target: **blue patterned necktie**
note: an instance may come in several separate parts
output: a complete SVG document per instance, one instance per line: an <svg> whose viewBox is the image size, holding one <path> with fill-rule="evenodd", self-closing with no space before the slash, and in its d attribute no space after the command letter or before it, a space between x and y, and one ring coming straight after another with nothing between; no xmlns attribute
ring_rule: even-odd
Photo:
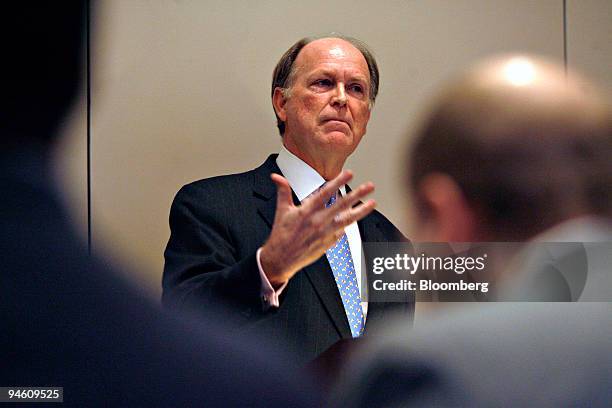
<svg viewBox="0 0 612 408"><path fill-rule="evenodd" d="M359 289L352 257L348 242L347 235L343 234L341 238L331 248L326 251L326 255L332 270L336 283L338 287L347 317L353 338L362 336L365 326L363 311L361 307ZM334 204L336 200L336 194L334 194L326 205L328 207Z"/></svg>

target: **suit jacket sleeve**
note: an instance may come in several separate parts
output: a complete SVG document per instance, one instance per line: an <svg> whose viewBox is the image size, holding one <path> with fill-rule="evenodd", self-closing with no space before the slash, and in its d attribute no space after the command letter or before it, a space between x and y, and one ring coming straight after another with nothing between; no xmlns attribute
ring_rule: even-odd
<svg viewBox="0 0 612 408"><path fill-rule="evenodd" d="M236 317L240 319L248 319L255 313L263 310L260 291L261 282L254 252L245 258L237 260L235 247L226 226L230 215L223 210L228 207L223 202L233 199L194 185L186 185L178 192L173 202L170 213L170 223L171 235L165 253L165 263L163 281L163 303L167 305L195 310L209 309L222 305L228 306L239 312Z"/></svg>

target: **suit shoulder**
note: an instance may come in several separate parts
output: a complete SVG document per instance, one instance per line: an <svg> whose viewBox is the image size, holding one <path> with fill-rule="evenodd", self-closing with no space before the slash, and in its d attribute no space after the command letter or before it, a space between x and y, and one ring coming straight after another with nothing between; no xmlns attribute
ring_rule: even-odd
<svg viewBox="0 0 612 408"><path fill-rule="evenodd" d="M224 175L220 175L191 182L182 186L176 194L174 201L180 201L194 199L208 199L216 197L237 197L248 192L252 191L255 170L251 170L246 172Z"/></svg>
<svg viewBox="0 0 612 408"><path fill-rule="evenodd" d="M268 157L265 162L258 167L244 172L215 176L191 182L183 186L177 193L176 198L195 196L201 197L203 194L216 196L229 194L235 196L250 191L258 179L261 185L261 180L268 177L271 172L278 171L276 167L275 162L277 155L273 154Z"/></svg>
<svg viewBox="0 0 612 408"><path fill-rule="evenodd" d="M198 180L185 184L178 192L192 192L202 190L209 190L211 189L216 190L220 188L224 188L227 186L231 186L235 189L252 184L253 174L255 170L250 170L245 172L215 176Z"/></svg>

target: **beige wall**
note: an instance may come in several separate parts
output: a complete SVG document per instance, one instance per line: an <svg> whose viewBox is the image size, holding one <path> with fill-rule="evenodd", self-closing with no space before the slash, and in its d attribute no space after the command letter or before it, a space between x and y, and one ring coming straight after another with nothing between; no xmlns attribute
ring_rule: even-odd
<svg viewBox="0 0 612 408"><path fill-rule="evenodd" d="M612 2L608 0L567 0L567 7L567 51L568 66L580 70L592 78L596 79L608 95L612 97Z"/></svg>
<svg viewBox="0 0 612 408"><path fill-rule="evenodd" d="M402 153L426 97L448 76L477 58L493 53L519 51L563 58L563 2L559 0L519 1L330 1L290 2L284 1L246 2L230 1L108 0L99 3L94 18L95 44L92 49L92 95L91 184L94 252L103 248L136 267L132 277L157 294L163 265L163 250L169 234L167 219L171 200L180 186L190 181L223 173L243 171L259 165L280 143L269 98L271 72L280 55L296 40L305 35L337 31L362 39L375 50L381 69L381 90L366 137L348 165L357 173L357 182L372 180L378 185L375 195L381 211L408 232L405 203L400 186ZM612 2L568 0L568 55L570 64L596 76L607 89L612 89L610 18ZM84 195L83 138L74 137L64 167L73 181L72 196L80 209L78 220L83 220ZM76 129L83 129L82 108L76 120Z"/></svg>

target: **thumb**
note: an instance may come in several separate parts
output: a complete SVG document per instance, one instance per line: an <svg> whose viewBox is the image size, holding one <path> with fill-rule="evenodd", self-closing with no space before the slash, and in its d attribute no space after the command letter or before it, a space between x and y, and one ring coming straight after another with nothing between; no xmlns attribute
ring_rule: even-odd
<svg viewBox="0 0 612 408"><path fill-rule="evenodd" d="M276 184L277 190L277 211L291 206L293 205L292 193L291 188L286 178L278 174L273 173L271 176L272 181Z"/></svg>

